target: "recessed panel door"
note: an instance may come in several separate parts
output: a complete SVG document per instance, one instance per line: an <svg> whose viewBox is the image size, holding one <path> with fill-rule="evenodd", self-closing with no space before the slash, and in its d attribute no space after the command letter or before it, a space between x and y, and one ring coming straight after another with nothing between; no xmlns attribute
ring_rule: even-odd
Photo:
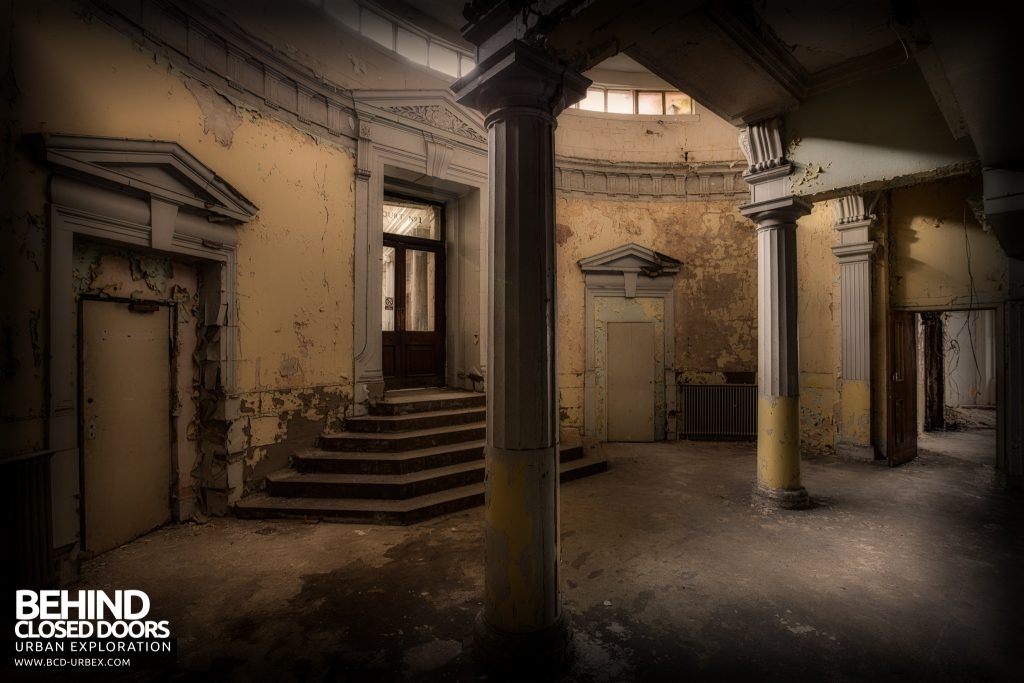
<svg viewBox="0 0 1024 683"><path fill-rule="evenodd" d="M654 440L655 390L654 324L647 322L609 322L607 326L607 366L608 370L607 423L609 441L650 442Z"/></svg>
<svg viewBox="0 0 1024 683"><path fill-rule="evenodd" d="M888 365L889 371L887 435L887 458L889 466L897 466L917 457L917 408L916 313L908 311L890 311L888 323Z"/></svg>
<svg viewBox="0 0 1024 683"><path fill-rule="evenodd" d="M388 198L385 202L385 228L382 270L382 332L383 370L387 388L442 386L444 382L445 339L444 290L445 251L442 237L440 207L415 201Z"/></svg>
<svg viewBox="0 0 1024 683"><path fill-rule="evenodd" d="M170 310L167 306L127 304L123 302L83 300L81 309L82 431L83 460L82 477L85 543L87 549L96 553L114 548L169 521L172 474L170 439Z"/></svg>

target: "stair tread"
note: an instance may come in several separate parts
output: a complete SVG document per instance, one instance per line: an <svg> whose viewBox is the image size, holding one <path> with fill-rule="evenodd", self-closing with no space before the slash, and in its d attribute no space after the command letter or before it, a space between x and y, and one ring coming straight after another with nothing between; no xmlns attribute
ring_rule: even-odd
<svg viewBox="0 0 1024 683"><path fill-rule="evenodd" d="M314 498L271 496L265 493L252 494L237 502L235 506L245 509L255 510L264 509L313 513L320 512L366 512L407 513L422 508L478 495L484 491L485 484L481 482L405 499L353 498L330 498L320 497ZM560 476L579 469L590 467L607 459L588 456L559 465Z"/></svg>
<svg viewBox="0 0 1024 683"><path fill-rule="evenodd" d="M382 452L354 451L333 451L313 448L297 451L296 456L308 460L344 460L358 461L362 460L395 461L409 460L476 448L483 448L487 443L483 440L476 440L410 450Z"/></svg>
<svg viewBox="0 0 1024 683"><path fill-rule="evenodd" d="M410 439L418 437L424 437L455 432L477 430L486 427L486 421L469 423L395 432L358 432L346 431L322 434L322 438L333 439L342 438L364 440L395 440Z"/></svg>
<svg viewBox="0 0 1024 683"><path fill-rule="evenodd" d="M470 398L484 398L485 394L477 392L438 389L432 390L415 389L413 390L401 390L390 392L382 399L376 403L395 405L429 401ZM409 393L400 393L405 391Z"/></svg>
<svg viewBox="0 0 1024 683"><path fill-rule="evenodd" d="M395 422L410 421L408 422L433 418L448 417L478 413L487 411L483 405L476 407L449 409L392 415L365 415L353 418L348 418L348 421L362 421L366 420L380 422Z"/></svg>
<svg viewBox="0 0 1024 683"><path fill-rule="evenodd" d="M401 474L317 473L302 473L289 468L279 470L268 475L267 479L276 482L298 483L303 482L322 484L387 484L400 485L429 480L447 475L481 469L485 466L483 458L469 462L432 468Z"/></svg>
<svg viewBox="0 0 1024 683"><path fill-rule="evenodd" d="M484 489L484 483L478 483L405 499L316 498L282 497L271 496L264 493L254 494L240 500L236 505L245 509L264 508L283 510L295 510L313 512L319 511L390 512L398 513L411 511L428 506L480 494Z"/></svg>

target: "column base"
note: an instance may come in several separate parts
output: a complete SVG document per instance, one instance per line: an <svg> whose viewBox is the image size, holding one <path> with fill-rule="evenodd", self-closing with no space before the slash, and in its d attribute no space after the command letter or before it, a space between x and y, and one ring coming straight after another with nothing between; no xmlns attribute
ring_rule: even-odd
<svg viewBox="0 0 1024 683"><path fill-rule="evenodd" d="M525 633L508 632L497 628L486 621L482 613L478 615L474 627L474 643L479 656L484 663L518 670L537 668L550 671L550 667L568 662L572 655L572 630L564 610L555 623L540 631Z"/></svg>
<svg viewBox="0 0 1024 683"><path fill-rule="evenodd" d="M796 489L775 489L756 484L753 493L753 500L754 504L764 508L779 509L804 509L809 508L811 503L809 495L804 487Z"/></svg>

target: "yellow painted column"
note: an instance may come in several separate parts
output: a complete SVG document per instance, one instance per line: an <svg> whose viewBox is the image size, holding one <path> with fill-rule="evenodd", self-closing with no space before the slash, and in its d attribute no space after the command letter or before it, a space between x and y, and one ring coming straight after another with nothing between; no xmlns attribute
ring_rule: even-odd
<svg viewBox="0 0 1024 683"><path fill-rule="evenodd" d="M871 448L871 385L869 381L859 380L842 380L840 439L845 443L862 448Z"/></svg>
<svg viewBox="0 0 1024 683"><path fill-rule="evenodd" d="M485 605L475 627L475 644L484 657L510 666L539 663L564 657L572 637L559 595L558 450L558 418L555 343L554 138L555 116L566 106L582 98L590 81L556 63L548 55L516 40L499 47L480 48L478 68L452 86L460 102L484 112L489 139L490 247L487 398L488 402L485 499Z"/></svg>
<svg viewBox="0 0 1024 683"><path fill-rule="evenodd" d="M799 396L758 396L757 482L758 489L764 491L784 490L789 491L801 489L799 449Z"/></svg>
<svg viewBox="0 0 1024 683"><path fill-rule="evenodd" d="M809 497L801 482L800 467L800 418L797 344L796 219L810 212L810 205L801 199L784 194L789 165L781 163L781 149L776 158L770 155L771 147L781 145L777 122L764 125L763 131L751 126L745 150L752 144L761 145L760 157L777 160L766 169L747 174L755 201L743 207L742 212L756 222L758 245L758 387L757 481L754 488L755 502L773 507L798 508L808 507Z"/></svg>
<svg viewBox="0 0 1024 683"><path fill-rule="evenodd" d="M870 232L875 220L862 195L850 194L831 201L835 220L833 226L839 236L839 243L832 248L840 266L840 292L842 376L840 405L841 415L836 446L839 455L860 460L874 460L874 451L871 441L871 340L870 336L871 314L871 262L878 245L870 239Z"/></svg>

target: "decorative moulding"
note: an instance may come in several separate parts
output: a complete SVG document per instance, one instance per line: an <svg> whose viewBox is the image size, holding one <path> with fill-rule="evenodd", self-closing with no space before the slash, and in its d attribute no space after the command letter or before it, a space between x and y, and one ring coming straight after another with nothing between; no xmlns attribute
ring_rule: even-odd
<svg viewBox="0 0 1024 683"><path fill-rule="evenodd" d="M350 91L295 60L280 53L215 10L194 2L108 0L92 5L100 18L168 60L189 76L253 107L272 110L275 117L288 121L303 130L336 138L339 142L356 137L356 122L350 103Z"/></svg>
<svg viewBox="0 0 1024 683"><path fill-rule="evenodd" d="M626 298L635 298L640 276L653 280L665 275L673 275L679 272L681 262L672 257L633 243L628 244L582 259L577 263L586 275L587 286L591 288L602 282L612 285L612 280L619 280L613 276L619 275L622 279L620 287L624 288Z"/></svg>
<svg viewBox="0 0 1024 683"><path fill-rule="evenodd" d="M734 200L748 197L748 189L739 169L728 163L657 164L653 163L625 164L557 157L555 183L557 191L570 194L606 195L618 198L678 200L682 198L695 197L700 199L717 198L724 200Z"/></svg>
<svg viewBox="0 0 1024 683"><path fill-rule="evenodd" d="M436 142L445 142L458 146L466 146L486 154L487 139L482 117L478 113L458 104L449 92L432 90L402 91L360 91L354 93L354 105L361 121L382 121L419 130Z"/></svg>
<svg viewBox="0 0 1024 683"><path fill-rule="evenodd" d="M193 212L206 215L211 222L244 223L255 217L258 208L176 142L96 137L59 134L41 134L41 139L47 161L70 175L114 186L140 196L148 196L174 206L189 207Z"/></svg>

